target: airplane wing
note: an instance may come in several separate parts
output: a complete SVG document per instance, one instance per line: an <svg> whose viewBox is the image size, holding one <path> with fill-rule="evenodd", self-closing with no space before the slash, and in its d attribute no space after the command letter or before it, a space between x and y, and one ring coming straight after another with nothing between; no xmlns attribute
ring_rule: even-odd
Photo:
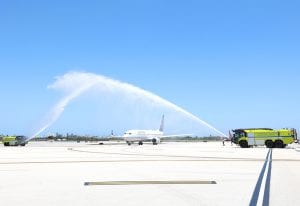
<svg viewBox="0 0 300 206"><path fill-rule="evenodd" d="M112 135L114 136L111 135L107 137L112 138L124 138L124 136L120 136Z"/></svg>
<svg viewBox="0 0 300 206"><path fill-rule="evenodd" d="M193 136L193 134L177 134L175 135L164 135L159 138L179 138Z"/></svg>

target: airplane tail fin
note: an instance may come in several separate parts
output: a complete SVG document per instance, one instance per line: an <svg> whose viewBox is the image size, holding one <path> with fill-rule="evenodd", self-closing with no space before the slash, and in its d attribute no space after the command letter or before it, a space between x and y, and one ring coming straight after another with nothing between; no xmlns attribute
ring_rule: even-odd
<svg viewBox="0 0 300 206"><path fill-rule="evenodd" d="M163 132L164 128L164 116L163 114L162 118L159 130L161 132Z"/></svg>

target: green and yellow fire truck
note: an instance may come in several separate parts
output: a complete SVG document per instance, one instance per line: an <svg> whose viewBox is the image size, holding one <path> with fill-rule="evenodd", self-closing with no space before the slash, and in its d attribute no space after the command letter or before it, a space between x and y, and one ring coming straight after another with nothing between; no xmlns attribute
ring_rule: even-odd
<svg viewBox="0 0 300 206"><path fill-rule="evenodd" d="M2 136L2 141L5 147L6 146L25 146L28 142L27 137L25 136L4 136L3 138Z"/></svg>
<svg viewBox="0 0 300 206"><path fill-rule="evenodd" d="M282 148L286 147L287 144L291 144L297 140L297 133L296 129L282 129L276 130L268 128L250 128L248 129L237 129L233 130L232 129L233 133L232 139L234 143L239 145L243 148L247 148L251 146L262 146L264 145L269 148Z"/></svg>

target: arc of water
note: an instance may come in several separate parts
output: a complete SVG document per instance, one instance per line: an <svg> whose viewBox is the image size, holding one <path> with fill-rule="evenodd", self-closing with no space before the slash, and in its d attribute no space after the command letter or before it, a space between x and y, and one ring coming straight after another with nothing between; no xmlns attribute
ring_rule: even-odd
<svg viewBox="0 0 300 206"><path fill-rule="evenodd" d="M116 80L103 76L90 73L80 72L69 72L62 76L63 77L58 77L56 82L48 87L57 89L63 89L67 91L67 95L62 98L52 109L48 115L48 119L44 125L33 134L30 138L32 138L36 136L52 125L60 116L63 112L65 108L69 103L71 101L82 94L95 86L102 86L99 88L105 89L116 90L120 90L129 94L133 94L137 96L140 96L159 104L163 105L183 114L195 121L211 129L222 136L226 137L226 135L208 123L202 120L191 113L178 106L171 102L151 92L145 90L133 85Z"/></svg>

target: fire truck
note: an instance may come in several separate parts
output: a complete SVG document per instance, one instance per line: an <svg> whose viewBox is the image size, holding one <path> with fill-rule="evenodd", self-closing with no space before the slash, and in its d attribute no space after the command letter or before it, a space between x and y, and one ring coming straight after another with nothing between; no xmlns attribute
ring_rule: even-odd
<svg viewBox="0 0 300 206"><path fill-rule="evenodd" d="M4 146L25 146L28 142L28 138L25 136L6 136L2 138L2 143L3 141Z"/></svg>
<svg viewBox="0 0 300 206"><path fill-rule="evenodd" d="M254 146L262 146L264 145L268 148L283 148L287 146L287 145L297 141L297 133L296 129L292 128L290 129L288 128L276 130L269 128L250 128L246 129L237 129L233 130L232 141L236 144L243 148L246 148Z"/></svg>

